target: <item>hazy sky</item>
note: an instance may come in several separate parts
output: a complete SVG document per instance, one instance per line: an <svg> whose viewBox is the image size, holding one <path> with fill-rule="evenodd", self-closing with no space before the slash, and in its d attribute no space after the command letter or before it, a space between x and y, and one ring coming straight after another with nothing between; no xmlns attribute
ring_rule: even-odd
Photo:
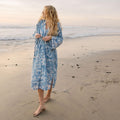
<svg viewBox="0 0 120 120"><path fill-rule="evenodd" d="M56 8L60 20L63 25L93 25L102 26L100 25L107 26L120 26L120 0L0 0L0 24L17 24L22 25L20 24L32 25L36 24L38 20L45 5L52 5Z"/></svg>

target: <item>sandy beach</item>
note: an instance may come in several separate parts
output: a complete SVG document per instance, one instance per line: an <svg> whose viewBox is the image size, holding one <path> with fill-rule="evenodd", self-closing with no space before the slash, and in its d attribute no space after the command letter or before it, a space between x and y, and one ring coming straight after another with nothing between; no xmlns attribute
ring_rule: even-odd
<svg viewBox="0 0 120 120"><path fill-rule="evenodd" d="M72 119L79 120L120 120L120 103L119 105L120 97L120 40L120 36L95 36L93 37L86 37L73 39L64 41L64 43L57 49L58 55L58 71L56 84L52 91L51 96L51 100L45 104L46 106L46 112L42 113L37 117L33 117L33 113L39 105L38 100L38 93L30 88L30 84L32 67L32 63L34 48L33 44L22 45L9 50L8 52L0 53L0 120L32 120L36 119L47 120L45 119L54 120L58 119L63 120L74 120Z"/></svg>

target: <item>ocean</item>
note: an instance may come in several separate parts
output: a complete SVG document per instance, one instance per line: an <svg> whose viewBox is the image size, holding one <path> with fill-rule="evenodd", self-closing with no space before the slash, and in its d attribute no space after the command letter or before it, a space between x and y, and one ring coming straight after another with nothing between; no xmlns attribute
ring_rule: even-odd
<svg viewBox="0 0 120 120"><path fill-rule="evenodd" d="M10 49L11 47L13 48L20 45L27 44L32 44L34 43L34 39L32 35L33 34L35 30L35 26L2 26L1 24L0 29L0 52L7 51L9 47ZM64 40L68 40L76 38L88 37L93 36L109 36L120 35L120 27L105 27L89 26L62 26L62 31Z"/></svg>

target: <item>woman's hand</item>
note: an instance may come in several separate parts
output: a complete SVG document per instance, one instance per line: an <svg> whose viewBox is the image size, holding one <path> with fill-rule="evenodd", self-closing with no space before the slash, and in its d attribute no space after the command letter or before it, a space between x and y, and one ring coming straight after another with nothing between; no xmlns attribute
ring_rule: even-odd
<svg viewBox="0 0 120 120"><path fill-rule="evenodd" d="M42 36L38 33L36 33L35 36L35 38L40 38Z"/></svg>
<svg viewBox="0 0 120 120"><path fill-rule="evenodd" d="M48 41L51 40L52 36L46 36L42 38L44 41Z"/></svg>

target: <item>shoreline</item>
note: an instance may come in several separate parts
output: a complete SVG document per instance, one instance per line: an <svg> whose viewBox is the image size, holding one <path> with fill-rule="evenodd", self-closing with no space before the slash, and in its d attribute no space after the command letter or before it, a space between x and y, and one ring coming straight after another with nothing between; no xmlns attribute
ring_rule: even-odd
<svg viewBox="0 0 120 120"><path fill-rule="evenodd" d="M88 36L75 38L69 39L64 39L64 43L67 44L67 43L75 41L79 43L80 44L81 42L84 46L85 42L84 41L88 42L89 44L90 41L87 40L89 39L90 40L92 41L91 42L95 42L96 45L96 40L94 39L98 39L98 43L100 43L99 38L101 39L101 42L104 42L104 40L109 44L110 41L110 45L111 45L111 42L114 42L120 44L118 43L120 36L120 35L96 35L94 36ZM27 50L29 50L31 49L29 48L34 46L34 40L33 38L33 43L31 42L30 43L28 42L24 43L26 44L22 43L24 44L19 44L15 45L15 43L13 46L7 45L1 45L1 47L4 48L2 52L2 48L1 50L0 53L1 55L3 51L4 53L8 52L10 49L10 51L14 51L14 49L19 50L21 49L19 48L27 48ZM7 47L11 47L9 48L7 50ZM91 40L92 38L94 40ZM102 47L107 47L105 46L104 46ZM59 48L60 47L56 48L59 49ZM115 48L116 47L112 48L115 49ZM119 49L119 47L116 48ZM5 49L6 52L4 52ZM109 40L106 39L111 39ZM29 40L31 41L31 39ZM28 39L27 41L29 41ZM109 46L111 47L113 46L111 46Z"/></svg>

